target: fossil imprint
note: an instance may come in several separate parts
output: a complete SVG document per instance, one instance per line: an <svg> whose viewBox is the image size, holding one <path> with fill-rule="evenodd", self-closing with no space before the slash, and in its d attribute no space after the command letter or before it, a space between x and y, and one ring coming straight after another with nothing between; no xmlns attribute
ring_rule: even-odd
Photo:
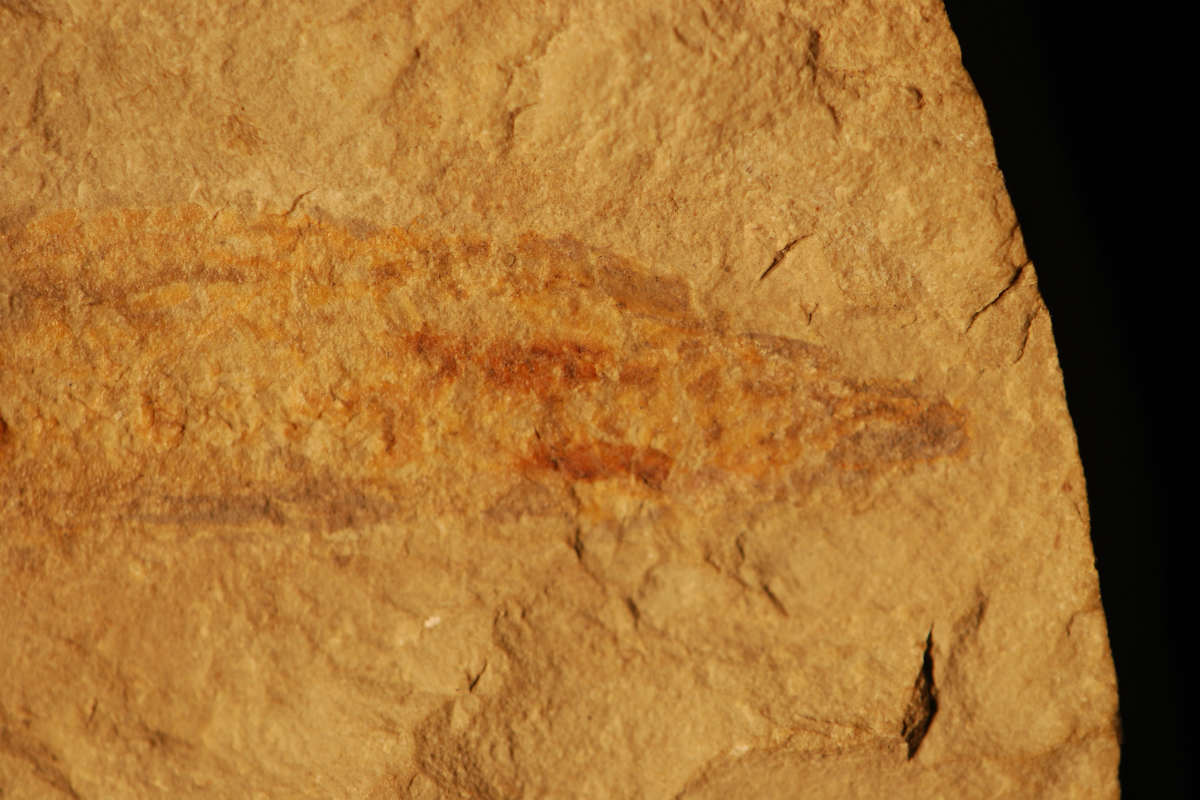
<svg viewBox="0 0 1200 800"><path fill-rule="evenodd" d="M769 495L783 487L802 501L805 491L962 452L967 440L965 414L912 382L855 379L825 349L799 340L739 330L696 309L685 281L654 274L627 258L573 239L526 234L506 243L482 237L439 237L403 230L354 230L354 226L267 215L251 221L184 208L112 211L87 218L64 214L35 221L3 237L12 267L5 279L0 382L19 412L7 421L1 468L27 492L53 496L55 464L73 464L87 470L104 492L58 498L65 515L116 515L162 522L281 522L299 507L335 526L365 512L386 515L399 498L419 493L423 475L455 471L460 493L410 501L456 506L490 503L487 476L556 483L619 481L633 493L686 493L729 480ZM166 235L135 234L148 215Z"/></svg>

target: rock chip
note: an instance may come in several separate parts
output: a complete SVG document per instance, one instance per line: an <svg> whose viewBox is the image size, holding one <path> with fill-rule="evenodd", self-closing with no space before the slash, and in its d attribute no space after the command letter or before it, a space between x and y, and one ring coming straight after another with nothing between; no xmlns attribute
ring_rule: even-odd
<svg viewBox="0 0 1200 800"><path fill-rule="evenodd" d="M1046 310L995 160L984 114L938 0L640 2L259 3L0 1L0 726L0 792L5 798L284 797L440 798L1117 797L1116 689L1088 533L1085 487Z"/></svg>

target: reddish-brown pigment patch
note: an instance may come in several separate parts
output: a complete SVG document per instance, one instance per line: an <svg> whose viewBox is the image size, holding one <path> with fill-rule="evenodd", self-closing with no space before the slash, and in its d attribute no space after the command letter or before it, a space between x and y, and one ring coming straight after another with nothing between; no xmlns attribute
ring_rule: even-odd
<svg viewBox="0 0 1200 800"><path fill-rule="evenodd" d="M83 509L156 521L278 524L304 511L334 525L355 506L380 516L409 507L465 508L490 502L514 481L608 482L629 492L686 493L721 474L774 498L789 487L919 464L961 452L967 440L964 414L942 398L926 396L916 384L849 378L824 349L783 336L719 333L692 304L687 283L568 237L521 236L515 243L270 217L251 220L189 208L50 217L3 235L8 313L0 329L5 368L0 374L0 478L34 504L72 520ZM60 487L103 486L98 493Z"/></svg>
<svg viewBox="0 0 1200 800"><path fill-rule="evenodd" d="M542 443L539 439L530 462L535 466L557 470L572 480L590 481L621 476L632 476L655 490L661 489L671 470L672 460L670 456L654 448L637 449L627 444L618 444L602 441L593 441L580 444L555 445Z"/></svg>
<svg viewBox="0 0 1200 800"><path fill-rule="evenodd" d="M541 397L548 397L566 387L598 380L597 365L600 359L611 360L603 351L572 342L539 340L526 345L509 342L500 342L490 345L485 353L473 359L482 369L488 381L503 389L531 392Z"/></svg>

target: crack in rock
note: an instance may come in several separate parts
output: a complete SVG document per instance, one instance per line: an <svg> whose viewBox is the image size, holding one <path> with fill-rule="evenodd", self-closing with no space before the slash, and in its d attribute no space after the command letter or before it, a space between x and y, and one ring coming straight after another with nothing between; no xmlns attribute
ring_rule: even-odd
<svg viewBox="0 0 1200 800"><path fill-rule="evenodd" d="M914 758L922 743L938 710L937 690L934 679L932 653L932 629L927 637L920 671L915 681L911 696L905 712L900 734L907 743L907 759Z"/></svg>

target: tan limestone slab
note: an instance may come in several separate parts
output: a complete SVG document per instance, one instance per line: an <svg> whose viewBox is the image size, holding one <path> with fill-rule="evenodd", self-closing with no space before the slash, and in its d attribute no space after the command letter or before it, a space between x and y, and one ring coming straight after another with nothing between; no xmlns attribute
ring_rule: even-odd
<svg viewBox="0 0 1200 800"><path fill-rule="evenodd" d="M0 793L6 798L280 797L455 798L1117 797L1116 688L1088 532L1086 492L1047 314L995 158L984 115L940 2L213 2L0 1Z"/></svg>

